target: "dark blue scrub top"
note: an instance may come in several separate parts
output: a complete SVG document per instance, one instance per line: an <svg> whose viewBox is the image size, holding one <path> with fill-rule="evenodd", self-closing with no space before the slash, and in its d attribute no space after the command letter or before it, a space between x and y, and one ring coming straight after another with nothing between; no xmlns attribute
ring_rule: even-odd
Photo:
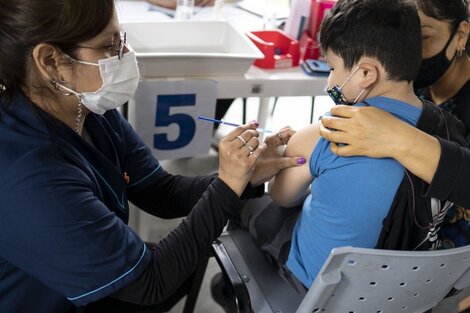
<svg viewBox="0 0 470 313"><path fill-rule="evenodd" d="M94 147L87 143L71 129L39 109L34 107L22 96L18 95L14 100L9 110L2 109L0 119L0 170L3 182L0 186L0 197L2 201L0 208L0 312L75 312L75 306L82 306L111 294L134 280L143 272L150 260L150 253L140 238L127 226L128 216L127 192L141 190L159 179L162 172L157 161L118 111L109 111L102 116L90 113L86 119L85 126L92 138ZM125 172L130 179L128 184L123 176Z"/></svg>

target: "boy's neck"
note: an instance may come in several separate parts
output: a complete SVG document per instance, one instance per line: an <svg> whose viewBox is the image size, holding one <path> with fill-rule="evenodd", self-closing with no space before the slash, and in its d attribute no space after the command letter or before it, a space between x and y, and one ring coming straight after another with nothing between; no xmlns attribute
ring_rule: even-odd
<svg viewBox="0 0 470 313"><path fill-rule="evenodd" d="M379 82L372 90L367 96L367 98L378 97L385 97L401 101L420 108L422 107L422 103L420 99L416 95L414 92L412 83L409 83L405 81L398 82L390 81L384 82Z"/></svg>

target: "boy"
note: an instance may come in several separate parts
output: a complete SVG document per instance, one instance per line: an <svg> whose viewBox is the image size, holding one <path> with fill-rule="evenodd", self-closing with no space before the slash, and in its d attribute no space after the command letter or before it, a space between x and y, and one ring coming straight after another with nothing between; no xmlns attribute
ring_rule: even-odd
<svg viewBox="0 0 470 313"><path fill-rule="evenodd" d="M291 168L280 172L271 182L269 187L270 195L277 204L284 207L291 207L300 201L311 183L311 194L306 198L292 233L292 241L285 266L306 288L310 286L333 248L343 246L375 248L382 226L382 222L387 215L405 173L404 168L393 159L373 159L365 157L338 157L331 152L329 142L319 136L319 123L298 131L290 140L286 149L286 155L302 155L306 157L309 166ZM337 104L376 106L391 113L409 124L416 125L421 113L422 103L414 93L412 83L419 69L421 60L421 44L420 21L415 7L406 0L339 0L323 21L319 35L319 41L327 62L331 69L328 81L328 92Z"/></svg>
<svg viewBox="0 0 470 313"><path fill-rule="evenodd" d="M332 249L341 246L409 250L416 249L423 250L437 247L438 242L435 235L440 223L440 211L431 210L431 199L420 193L426 188L424 182L408 172L392 158L375 159L364 157L340 157L333 154L330 149L331 143L320 137L318 123L297 132L289 141L285 152L286 156L305 156L309 166L295 167L283 170L270 181L269 192L275 203L267 203L267 197L257 200L250 200L242 211L240 224L248 229L258 246L279 265L279 274L302 294L310 287ZM431 134L464 144L463 125L428 102L421 102L414 93L412 83L419 69L421 61L421 37L420 22L415 6L407 0L339 0L323 21L318 38L331 70L328 80L328 93L337 104L348 104L356 106L374 106L389 112L398 118ZM212 293L217 302L231 305L229 312L235 311L227 296L215 296L227 289L220 275L213 278ZM311 184L311 193L304 199Z"/></svg>

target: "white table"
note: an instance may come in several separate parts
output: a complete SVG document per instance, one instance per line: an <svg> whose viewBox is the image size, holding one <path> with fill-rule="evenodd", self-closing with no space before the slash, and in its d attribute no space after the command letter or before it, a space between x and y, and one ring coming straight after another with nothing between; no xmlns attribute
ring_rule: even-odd
<svg viewBox="0 0 470 313"><path fill-rule="evenodd" d="M326 78L322 77L315 77L307 76L299 67L284 69L265 70L254 66L251 66L245 75L228 77L223 76L211 77L169 77L164 80L204 79L216 81L218 85L217 98L260 97L260 108L258 116L258 120L263 126L268 114L268 109L269 97L292 96L309 96L324 95L323 89L326 85ZM149 11L149 4L144 1L118 1L118 13L120 22L142 21L150 21L172 19L165 14L157 11ZM223 16L240 31L244 32L252 30L259 30L263 28L263 22L262 18L250 13L237 8L231 3L226 3L222 11ZM196 8L196 13L194 19L199 20L210 19L212 13L210 7L201 9Z"/></svg>
<svg viewBox="0 0 470 313"><path fill-rule="evenodd" d="M244 76L220 77L173 77L164 79L170 81L172 80L179 81L187 79L190 80L200 79L216 81L218 86L217 95L218 99L245 97L260 97L260 106L257 121L264 126L268 115L269 103L270 97L293 96L315 96L324 94L324 88L326 84L326 78L322 77L310 77L303 73L299 67L286 69L266 70L251 66ZM147 79L147 81L156 80L160 80L153 78Z"/></svg>
<svg viewBox="0 0 470 313"><path fill-rule="evenodd" d="M256 96L260 97L271 96L296 96L321 95L326 82L326 78L307 76L299 67L284 69L265 70L252 65L244 76L226 77L219 76L215 77L203 77L207 79L216 80L220 85L218 96L220 98ZM171 17L163 13L156 11L149 11L150 5L144 1L122 1L118 1L117 8L120 22L143 22L167 20L171 20ZM222 12L225 19L233 25L239 32L244 32L263 29L263 19L258 16L237 8L233 3L226 3L223 8ZM207 7L200 9L196 9L196 13L193 18L195 20L211 20L211 7ZM181 80L183 77L168 77L164 80ZM256 88L259 86L263 88Z"/></svg>

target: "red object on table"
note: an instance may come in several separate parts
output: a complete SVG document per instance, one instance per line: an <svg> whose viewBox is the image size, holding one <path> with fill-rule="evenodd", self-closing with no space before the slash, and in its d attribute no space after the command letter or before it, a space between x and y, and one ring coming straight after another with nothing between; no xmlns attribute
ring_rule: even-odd
<svg viewBox="0 0 470 313"><path fill-rule="evenodd" d="M328 12L334 5L336 2L336 0L312 0L311 4L310 21L310 25L309 29L304 32L300 41L302 53L302 59L321 59L321 55L319 46L317 38L321 23L323 19Z"/></svg>
<svg viewBox="0 0 470 313"><path fill-rule="evenodd" d="M299 42L282 31L280 30L266 30L264 31L258 31L248 32L247 35L265 56L264 58L255 60L254 65L261 68L285 68L297 66L299 65L300 52L299 47Z"/></svg>
<svg viewBox="0 0 470 313"><path fill-rule="evenodd" d="M312 0L311 4L310 21L310 25L309 30L312 38L316 40L320 27L322 21L325 16L328 12L334 5L336 2L336 0Z"/></svg>

